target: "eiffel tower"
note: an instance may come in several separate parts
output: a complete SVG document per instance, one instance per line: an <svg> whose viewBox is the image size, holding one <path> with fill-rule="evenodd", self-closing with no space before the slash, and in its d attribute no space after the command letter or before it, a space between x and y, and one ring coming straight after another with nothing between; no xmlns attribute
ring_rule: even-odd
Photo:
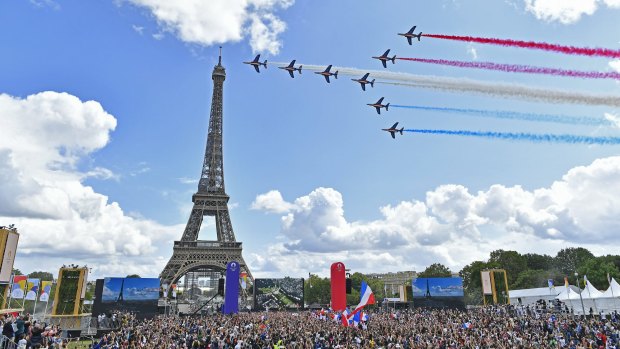
<svg viewBox="0 0 620 349"><path fill-rule="evenodd" d="M247 272L249 278L253 278L242 256L242 243L236 241L229 213L228 204L229 196L225 193L223 159L222 130L223 118L223 84L226 76L225 69L221 63L221 47L219 60L212 73L212 79L214 83L207 141L201 176L198 185L198 190L192 197L193 207L181 240L174 242L173 253L169 261L160 275L160 283L171 285L189 273L209 271L212 275L225 270L228 262L234 260L240 263L242 271ZM204 216L211 216L215 218L217 241L197 240Z"/></svg>

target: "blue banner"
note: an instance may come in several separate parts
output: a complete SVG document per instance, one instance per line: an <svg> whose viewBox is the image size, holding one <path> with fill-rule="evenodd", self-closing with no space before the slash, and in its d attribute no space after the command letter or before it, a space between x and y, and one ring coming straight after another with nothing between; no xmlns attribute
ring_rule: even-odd
<svg viewBox="0 0 620 349"><path fill-rule="evenodd" d="M239 284L240 270L240 264L236 261L232 261L227 264L227 268L225 284L225 298L224 302L223 313L226 314L238 313Z"/></svg>

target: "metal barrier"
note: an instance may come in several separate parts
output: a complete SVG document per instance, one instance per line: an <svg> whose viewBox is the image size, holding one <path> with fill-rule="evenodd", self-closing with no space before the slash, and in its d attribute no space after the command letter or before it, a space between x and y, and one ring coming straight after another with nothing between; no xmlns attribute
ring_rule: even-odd
<svg viewBox="0 0 620 349"><path fill-rule="evenodd" d="M17 348L17 344L9 338L4 335L2 335L2 336L0 339L0 348L5 349L15 349Z"/></svg>

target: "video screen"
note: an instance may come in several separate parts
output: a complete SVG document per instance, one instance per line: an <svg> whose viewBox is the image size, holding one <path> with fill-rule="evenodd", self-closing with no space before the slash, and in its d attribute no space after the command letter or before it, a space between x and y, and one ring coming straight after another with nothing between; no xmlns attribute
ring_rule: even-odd
<svg viewBox="0 0 620 349"><path fill-rule="evenodd" d="M151 316L156 314L160 287L158 278L104 278L101 293L95 292L96 297L101 297L99 301L95 301L97 312L104 313L109 313L118 311L135 313L137 317L142 318Z"/></svg>
<svg viewBox="0 0 620 349"><path fill-rule="evenodd" d="M259 310L276 309L280 310L295 309L303 309L304 305L304 278L290 278L269 279L255 279L254 288L254 309Z"/></svg>
<svg viewBox="0 0 620 349"><path fill-rule="evenodd" d="M412 281L412 290L414 307L449 308L465 308L464 296L462 279L457 277L451 277L447 278L417 278Z"/></svg>

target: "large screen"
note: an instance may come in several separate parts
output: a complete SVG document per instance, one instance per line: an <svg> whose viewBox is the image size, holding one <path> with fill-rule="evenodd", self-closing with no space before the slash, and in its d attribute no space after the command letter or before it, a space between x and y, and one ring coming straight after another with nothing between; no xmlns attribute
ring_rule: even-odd
<svg viewBox="0 0 620 349"><path fill-rule="evenodd" d="M254 286L254 310L279 309L303 309L304 291L304 282L303 278L291 278L287 277L278 279L255 279Z"/></svg>
<svg viewBox="0 0 620 349"><path fill-rule="evenodd" d="M452 277L448 278L415 278L412 283L412 288L414 307L452 308L464 308L464 296L462 279L458 277Z"/></svg>
<svg viewBox="0 0 620 349"><path fill-rule="evenodd" d="M160 286L158 278L104 278L101 292L95 292L95 297L100 297L100 301L95 301L97 312L108 313L118 311L134 312L140 318L156 315Z"/></svg>

